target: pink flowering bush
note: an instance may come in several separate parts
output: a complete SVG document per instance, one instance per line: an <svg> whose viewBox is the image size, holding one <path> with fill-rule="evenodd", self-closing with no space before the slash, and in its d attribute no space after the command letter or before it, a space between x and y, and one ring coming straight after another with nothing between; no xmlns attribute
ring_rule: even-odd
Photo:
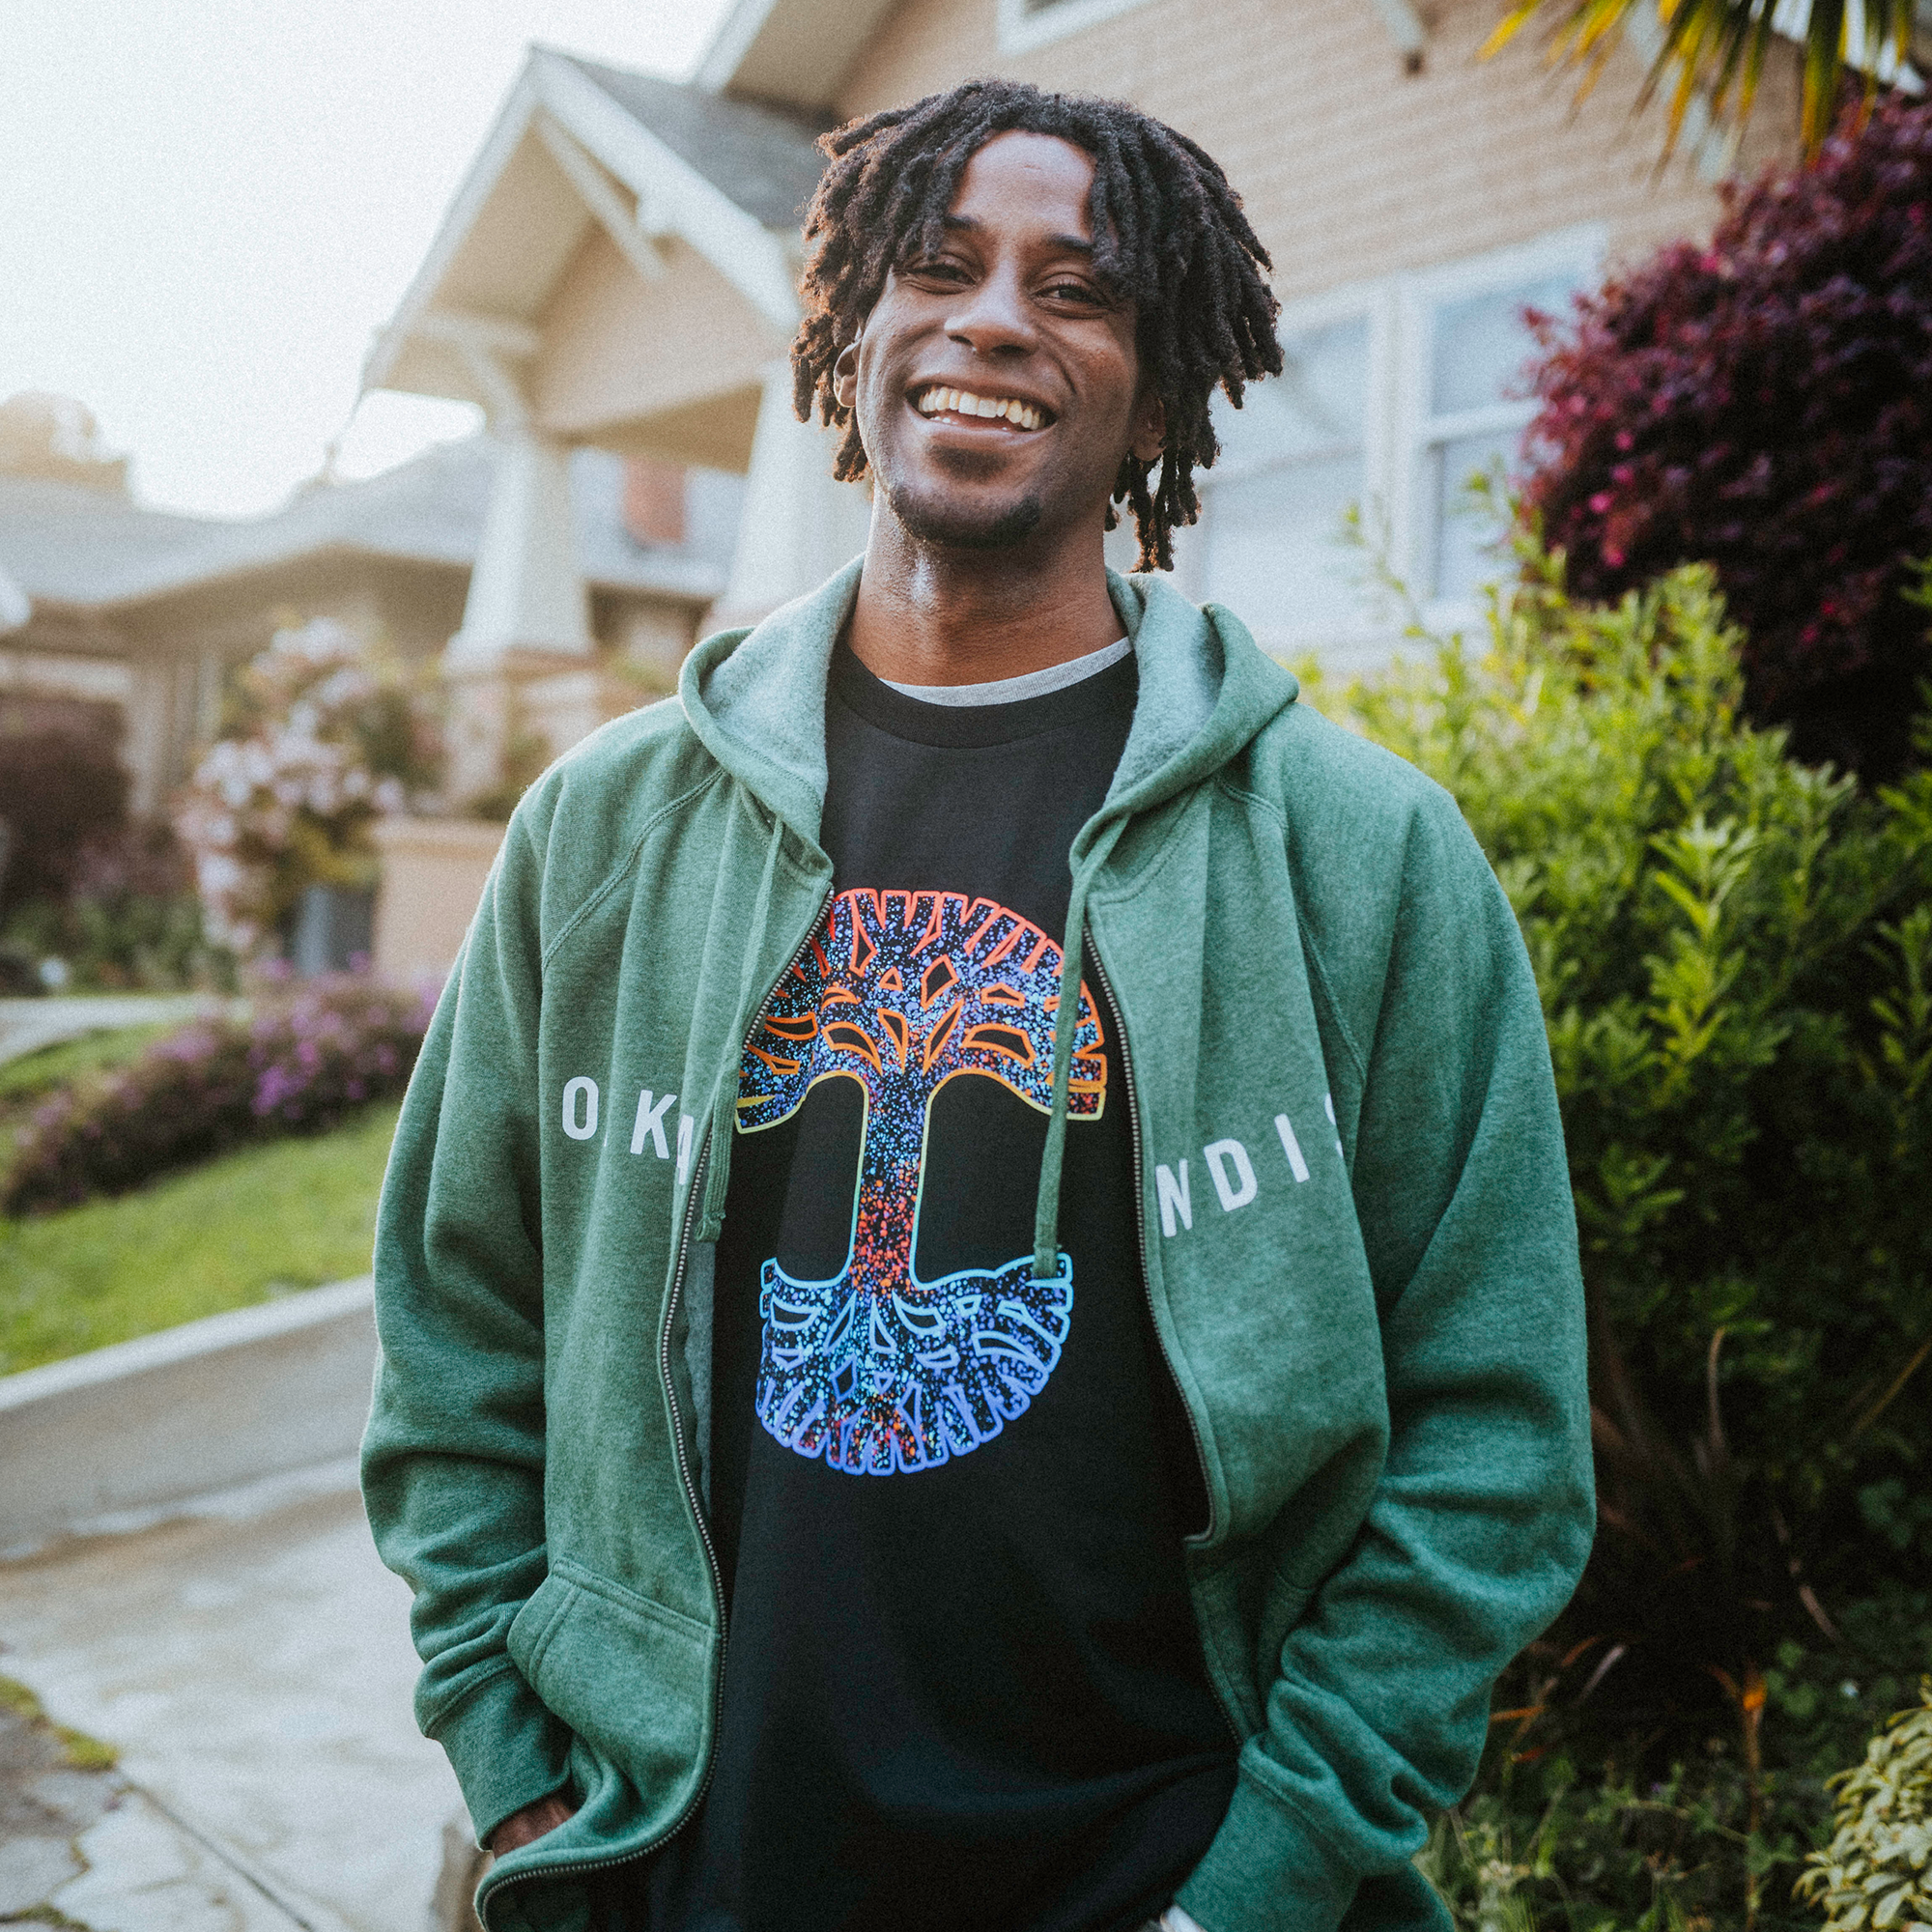
<svg viewBox="0 0 1932 1932"><path fill-rule="evenodd" d="M277 633L270 647L249 664L238 681L222 734L201 759L177 808L176 830L192 854L209 937L244 959L265 951L282 920L309 885L370 886L378 869L368 829L379 816L431 807L441 762L440 735L425 686L375 653L354 632L329 619Z"/></svg>
<svg viewBox="0 0 1932 1932"><path fill-rule="evenodd" d="M241 1144L331 1128L367 1102L400 1094L410 1077L435 1004L433 987L404 993L348 976L308 981L295 994L262 1004L251 1018L193 1022L157 1042L136 1061L99 1080L63 1089L42 1105L20 1134L14 1159L0 1186L0 1210L13 1215L74 1205L94 1195L126 1192L165 1172Z"/></svg>

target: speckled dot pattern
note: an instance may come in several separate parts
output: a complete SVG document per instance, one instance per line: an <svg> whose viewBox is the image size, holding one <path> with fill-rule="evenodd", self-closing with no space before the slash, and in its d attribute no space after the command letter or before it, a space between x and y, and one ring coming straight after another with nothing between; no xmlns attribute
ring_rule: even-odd
<svg viewBox="0 0 1932 1932"><path fill-rule="evenodd" d="M989 1440L1024 1413L1051 1377L1071 1327L1072 1260L1062 1252L1056 1276L1036 1279L1030 1254L991 1270L967 1269L925 1283L914 1274L920 1190L933 1096L949 1078L992 1077L1042 1114L1050 1109L1053 1029L1060 1000L1061 948L1034 923L991 900L937 891L852 890L835 897L824 924L781 984L744 1055L737 1129L753 1133L790 1117L820 1079L854 1078L866 1092L865 1127L847 1264L830 1281L799 1282L769 1259L761 1274L762 1350L754 1402L761 1425L781 1445L845 1472L885 1476L937 1467ZM1074 1038L1068 1115L1075 1122L1102 1115L1107 1076L1098 1013L1084 983Z"/></svg>

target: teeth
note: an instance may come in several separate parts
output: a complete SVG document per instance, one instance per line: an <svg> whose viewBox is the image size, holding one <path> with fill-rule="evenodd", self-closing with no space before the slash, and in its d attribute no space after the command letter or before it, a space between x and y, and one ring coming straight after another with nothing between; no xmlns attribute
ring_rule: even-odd
<svg viewBox="0 0 1932 1932"><path fill-rule="evenodd" d="M949 412L990 419L1007 419L1022 430L1036 430L1043 425L1043 412L1019 399L984 397L957 388L935 386L925 390L916 400L916 408L926 416Z"/></svg>

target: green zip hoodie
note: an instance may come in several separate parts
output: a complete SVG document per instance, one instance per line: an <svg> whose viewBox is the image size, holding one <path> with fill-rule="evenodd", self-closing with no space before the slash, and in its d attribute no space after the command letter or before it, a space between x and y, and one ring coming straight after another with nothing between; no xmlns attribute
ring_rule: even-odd
<svg viewBox="0 0 1932 1932"><path fill-rule="evenodd" d="M1186 1556L1208 1673L1244 1746L1229 1816L1178 1899L1209 1932L1355 1932L1447 1922L1411 1862L1431 1811L1457 1801L1475 1774L1495 1673L1567 1601L1593 1530L1580 1282L1560 1127L1537 992L1509 906L1450 798L1409 767L1296 704L1296 685L1223 610L1198 611L1159 577L1109 580L1139 664L1139 705L1108 800L1072 844L1068 973L1099 971L1119 1003L1138 1142L1146 1282L1156 1331L1196 1434L1212 1520ZM555 764L521 805L411 1084L383 1194L375 1263L382 1361L363 1458L368 1511L383 1555L413 1587L421 1725L450 1755L478 1833L565 1786L580 1807L568 1824L497 1861L480 1894L491 1932L580 1932L586 1870L647 1853L693 1813L708 1776L725 1634L704 1508L712 1256L723 1216L740 1051L762 1004L823 914L832 869L819 845L827 666L859 581L856 562L809 598L692 652L677 698L614 722ZM1066 1059L1064 1039L1038 1204L1038 1263L1052 1272Z"/></svg>

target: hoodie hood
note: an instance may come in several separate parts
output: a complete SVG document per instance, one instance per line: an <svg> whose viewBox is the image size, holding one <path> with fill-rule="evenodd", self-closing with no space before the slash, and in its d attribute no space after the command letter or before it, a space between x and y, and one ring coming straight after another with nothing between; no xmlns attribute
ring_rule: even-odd
<svg viewBox="0 0 1932 1932"><path fill-rule="evenodd" d="M1075 865L1104 824L1151 808L1220 770L1299 695L1295 678L1260 650L1243 625L1220 606L1196 607L1159 574L1122 576L1107 572L1109 594L1135 651L1140 695L1128 741L1102 810L1075 842ZM818 589L778 610L753 628L718 633L693 648L680 674L679 697L692 728L713 756L798 835L815 847L826 788L825 696L833 652L856 598L863 559L854 559Z"/></svg>
<svg viewBox="0 0 1932 1932"><path fill-rule="evenodd" d="M1240 622L1220 607L1197 608L1158 575L1122 576L1108 572L1108 593L1134 648L1140 686L1126 746L1102 809L1078 832L1069 854L1072 880L1061 965L1063 984L1081 982L1089 895L1129 819L1217 773L1299 695L1296 679L1262 653ZM769 916L778 856L786 826L816 851L827 782L825 702L831 658L857 593L864 559L856 559L811 595L781 608L751 631L724 632L694 648L680 677L680 698L693 729L712 755L773 812L775 820L753 910L753 933L761 944ZM1044 1281L1060 1271L1057 1222L1078 1000L1062 998L1055 1022L1049 1122L1037 1202L1035 1273ZM717 1128L701 1226L708 1233L721 1225L729 1165L728 1135Z"/></svg>

